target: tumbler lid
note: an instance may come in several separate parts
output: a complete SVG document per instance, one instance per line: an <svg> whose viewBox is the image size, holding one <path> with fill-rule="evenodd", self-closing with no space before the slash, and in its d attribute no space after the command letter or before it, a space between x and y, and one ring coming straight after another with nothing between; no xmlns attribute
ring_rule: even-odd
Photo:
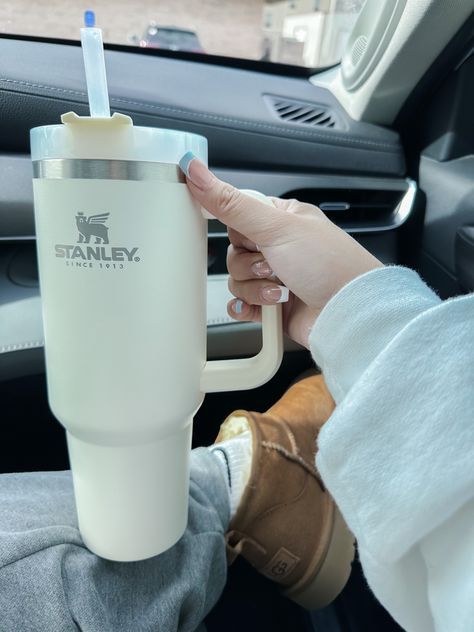
<svg viewBox="0 0 474 632"><path fill-rule="evenodd" d="M72 471L79 527L84 542L89 549L100 557L115 561L136 561L152 557L170 548L184 533L187 522L192 423L175 434L158 441L137 445L105 446L84 442L67 432L67 438Z"/></svg>
<svg viewBox="0 0 474 632"><path fill-rule="evenodd" d="M199 134L170 129L135 126L131 118L125 114L115 113L112 117L96 118L79 116L73 112L68 112L61 117L63 124L34 127L30 132L32 161L51 159L100 159L160 162L178 164L184 154L190 151L207 165L207 139Z"/></svg>

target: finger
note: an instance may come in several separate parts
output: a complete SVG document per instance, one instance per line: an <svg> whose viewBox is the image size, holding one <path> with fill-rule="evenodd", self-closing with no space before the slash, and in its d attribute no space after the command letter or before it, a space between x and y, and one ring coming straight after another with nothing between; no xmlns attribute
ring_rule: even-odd
<svg viewBox="0 0 474 632"><path fill-rule="evenodd" d="M236 320L243 321L248 321L261 322L261 307L256 305L249 305L239 299L234 299L228 302L227 311L230 317Z"/></svg>
<svg viewBox="0 0 474 632"><path fill-rule="evenodd" d="M228 226L243 234L248 238L259 245L272 244L278 236L284 235L287 224L287 214L282 210L243 193L231 185L221 181L213 174L209 170L204 163L197 159L192 152L187 152L180 161L180 167L186 175L188 188L195 199L215 217Z"/></svg>
<svg viewBox="0 0 474 632"><path fill-rule="evenodd" d="M270 266L260 253L253 253L241 248L236 248L232 245L228 247L227 258L227 269L234 280L243 281L258 278L268 278L272 276L273 272Z"/></svg>
<svg viewBox="0 0 474 632"><path fill-rule="evenodd" d="M246 237L237 231L231 228L228 228L228 236L231 243L236 247L245 249L252 252L259 252L259 249L256 244Z"/></svg>
<svg viewBox="0 0 474 632"><path fill-rule="evenodd" d="M231 276L229 279L229 289L232 294L249 305L272 305L287 302L289 298L289 290L285 286L279 285L266 279L262 280L235 281Z"/></svg>

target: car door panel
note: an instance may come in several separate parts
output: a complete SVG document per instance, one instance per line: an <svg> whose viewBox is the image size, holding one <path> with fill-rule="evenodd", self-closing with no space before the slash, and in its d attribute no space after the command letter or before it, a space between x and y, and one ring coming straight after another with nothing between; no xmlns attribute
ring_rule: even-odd
<svg viewBox="0 0 474 632"><path fill-rule="evenodd" d="M464 238L474 224L474 126L472 122L472 113L474 105L474 57L472 43L458 50L458 60L449 70L430 95L429 103L421 102L418 111L412 110L411 119L406 132L418 146L417 167L419 186L426 198L423 232L420 248L418 268L423 277L444 299L473 289L470 282L474 260L470 240Z"/></svg>
<svg viewBox="0 0 474 632"><path fill-rule="evenodd" d="M424 231L420 259L420 266L423 274L428 282L436 287L440 294L445 298L473 288L463 287L458 280L456 241L457 233L465 227L474 226L474 156L470 155L450 161L441 162L429 157L422 157L420 164L420 186L426 191L427 199Z"/></svg>

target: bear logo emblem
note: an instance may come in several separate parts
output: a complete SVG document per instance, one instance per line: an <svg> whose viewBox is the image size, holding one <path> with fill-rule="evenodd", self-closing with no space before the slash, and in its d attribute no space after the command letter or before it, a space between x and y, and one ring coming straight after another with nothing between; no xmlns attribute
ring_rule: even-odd
<svg viewBox="0 0 474 632"><path fill-rule="evenodd" d="M105 224L109 216L109 213L105 213L88 216L87 217L80 211L76 216L76 223L79 233L79 238L77 243L90 243L91 236L95 237L95 243L98 244L100 243L105 244L109 244L108 233L108 228Z"/></svg>

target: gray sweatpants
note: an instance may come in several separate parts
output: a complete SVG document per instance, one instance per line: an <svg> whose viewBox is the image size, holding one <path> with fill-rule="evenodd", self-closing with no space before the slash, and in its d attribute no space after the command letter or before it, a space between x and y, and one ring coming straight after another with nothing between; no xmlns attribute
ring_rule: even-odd
<svg viewBox="0 0 474 632"><path fill-rule="evenodd" d="M97 557L85 548L78 531L70 472L6 474L0 476L0 632L132 632L194 631L218 599L226 581L226 556L223 536L229 522L229 503L225 480L213 455L206 448L199 448L192 453L189 517L186 532L175 546L161 555L145 561L130 563L110 562Z"/></svg>

